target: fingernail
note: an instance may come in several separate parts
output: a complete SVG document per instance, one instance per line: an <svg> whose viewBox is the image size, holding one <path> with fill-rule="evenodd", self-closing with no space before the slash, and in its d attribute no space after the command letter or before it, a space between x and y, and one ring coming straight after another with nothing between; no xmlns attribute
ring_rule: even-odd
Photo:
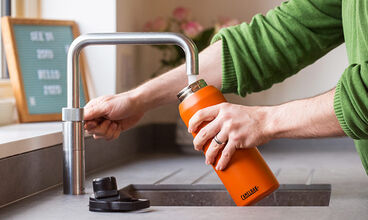
<svg viewBox="0 0 368 220"><path fill-rule="evenodd" d="M188 133L192 133L191 129L188 129Z"/></svg>
<svg viewBox="0 0 368 220"><path fill-rule="evenodd" d="M216 166L216 170L221 171L222 169L222 167L218 165Z"/></svg>
<svg viewBox="0 0 368 220"><path fill-rule="evenodd" d="M205 164L206 162L206 165L208 165L210 164L209 160L206 160Z"/></svg>

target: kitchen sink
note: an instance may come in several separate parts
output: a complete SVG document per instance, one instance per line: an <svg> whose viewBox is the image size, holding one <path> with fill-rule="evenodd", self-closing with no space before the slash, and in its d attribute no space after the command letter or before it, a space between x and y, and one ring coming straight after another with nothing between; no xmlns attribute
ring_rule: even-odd
<svg viewBox="0 0 368 220"><path fill-rule="evenodd" d="M121 190L137 198L142 198L149 199L152 206L235 206L235 204L226 190L223 185L219 184L136 184L129 184ZM278 190L277 190L262 200L255 204L255 206L329 206L331 191L331 184L281 184Z"/></svg>

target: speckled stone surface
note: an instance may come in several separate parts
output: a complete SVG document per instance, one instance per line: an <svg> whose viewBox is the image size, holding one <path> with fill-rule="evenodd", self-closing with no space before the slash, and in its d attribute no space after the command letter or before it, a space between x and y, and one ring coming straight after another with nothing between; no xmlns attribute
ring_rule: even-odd
<svg viewBox="0 0 368 220"><path fill-rule="evenodd" d="M90 174L87 178L86 195L78 196L71 196L63 195L61 187L54 188L0 209L0 219L100 219L176 219L284 219L332 219L336 220L343 219L368 219L368 179L362 167L357 153L352 145L338 148L319 146L275 146L267 146L262 152L267 162L277 175L279 183L328 183L332 184L332 190L330 206L326 207L157 207L153 206L145 210L126 213L96 213L88 211L88 196L92 192L91 183L92 178L114 175L117 179L119 188L131 183L142 184L151 184L180 169L177 173L161 182L166 184L173 183L191 183L212 168L205 165L202 155L198 154L187 155L168 154L142 155L128 163L126 163ZM215 174L212 172L197 183L220 183Z"/></svg>

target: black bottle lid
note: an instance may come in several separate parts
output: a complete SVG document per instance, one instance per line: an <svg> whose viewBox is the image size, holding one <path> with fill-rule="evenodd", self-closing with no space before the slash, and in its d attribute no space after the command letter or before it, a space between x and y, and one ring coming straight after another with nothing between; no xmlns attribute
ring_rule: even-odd
<svg viewBox="0 0 368 220"><path fill-rule="evenodd" d="M115 177L111 176L111 177L98 178L93 180L93 188L94 194L90 197L89 202L89 210L97 212L121 212L137 210L147 208L150 206L150 201L147 199L140 199L134 198L126 192L117 190L117 185Z"/></svg>
<svg viewBox="0 0 368 220"><path fill-rule="evenodd" d="M95 196L96 199L104 198L109 197L117 196L119 193L117 189L117 187L116 178L112 176L110 177L98 178L93 180L93 189Z"/></svg>

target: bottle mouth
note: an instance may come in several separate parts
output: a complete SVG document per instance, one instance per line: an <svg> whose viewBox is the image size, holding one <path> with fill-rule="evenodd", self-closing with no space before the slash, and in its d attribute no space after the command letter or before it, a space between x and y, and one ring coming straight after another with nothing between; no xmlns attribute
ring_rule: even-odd
<svg viewBox="0 0 368 220"><path fill-rule="evenodd" d="M197 91L207 86L207 83L202 79L201 79L189 85L180 91L177 95L177 97L179 100L181 102L188 97L193 94Z"/></svg>

